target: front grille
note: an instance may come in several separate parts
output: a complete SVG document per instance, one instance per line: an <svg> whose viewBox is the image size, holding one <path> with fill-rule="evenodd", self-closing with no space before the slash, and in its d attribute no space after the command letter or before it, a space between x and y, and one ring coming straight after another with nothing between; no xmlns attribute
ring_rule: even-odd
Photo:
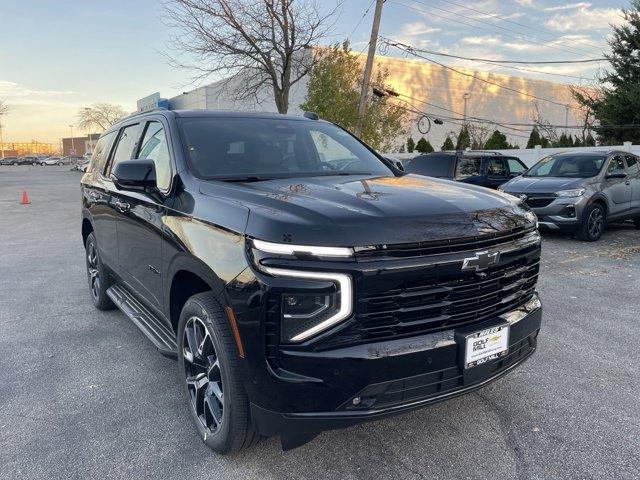
<svg viewBox="0 0 640 480"><path fill-rule="evenodd" d="M465 252L473 252L489 248L494 248L521 239L535 231L535 228L518 227L504 232L475 236L433 241L363 247L356 248L356 258L360 260L387 258L406 258Z"/></svg>
<svg viewBox="0 0 640 480"><path fill-rule="evenodd" d="M542 208L547 206L553 202L557 198L554 194L548 193L527 193L525 203L531 208ZM512 195L517 195L516 193Z"/></svg>
<svg viewBox="0 0 640 480"><path fill-rule="evenodd" d="M359 311L353 324L325 341L324 346L363 343L419 335L479 322L517 308L533 296L539 270L539 257L529 255L480 273L471 272L429 277L425 279L403 280L393 289L371 294L362 294L359 300Z"/></svg>

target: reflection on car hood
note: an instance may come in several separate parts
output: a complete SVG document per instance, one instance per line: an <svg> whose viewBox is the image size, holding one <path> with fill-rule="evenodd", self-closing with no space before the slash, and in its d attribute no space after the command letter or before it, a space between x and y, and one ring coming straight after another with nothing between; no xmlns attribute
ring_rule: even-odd
<svg viewBox="0 0 640 480"><path fill-rule="evenodd" d="M289 241L296 244L358 246L436 240L498 232L532 224L532 216L521 206L516 205L499 193L479 187L414 175L407 175L402 177L332 176L273 180L249 183L236 183L202 182L201 192L239 202L251 209L245 233L253 237L275 242Z"/></svg>
<svg viewBox="0 0 640 480"><path fill-rule="evenodd" d="M500 188L506 192L515 193L525 193L529 192L536 193L551 193L556 191L576 188L580 188L585 182L584 178L541 177L529 177L521 176L510 180L501 186Z"/></svg>

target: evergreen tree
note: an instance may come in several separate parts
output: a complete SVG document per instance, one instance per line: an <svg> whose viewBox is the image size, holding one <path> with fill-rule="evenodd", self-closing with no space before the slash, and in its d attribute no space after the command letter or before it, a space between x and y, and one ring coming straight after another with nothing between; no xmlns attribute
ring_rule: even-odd
<svg viewBox="0 0 640 480"><path fill-rule="evenodd" d="M485 144L484 148L490 150L494 150L507 149L512 148L507 141L506 135L502 134L499 130L495 130L492 135Z"/></svg>
<svg viewBox="0 0 640 480"><path fill-rule="evenodd" d="M405 145L403 144L401 144L398 149L398 153L405 153Z"/></svg>
<svg viewBox="0 0 640 480"><path fill-rule="evenodd" d="M407 152L409 153L413 153L415 149L415 143L412 137L409 137L407 140L406 144Z"/></svg>
<svg viewBox="0 0 640 480"><path fill-rule="evenodd" d="M601 86L594 95L584 92L574 91L574 96L579 103L593 111L595 118L599 121L599 125L594 128L602 144L610 143L619 144L628 141L635 143L640 143L640 118L638 114L640 110L640 0L631 0L630 9L623 9L624 24L613 27L613 34L609 41L610 53L605 54L611 65L611 69L604 72L599 79ZM638 128L616 128L611 125L628 125L637 124Z"/></svg>
<svg viewBox="0 0 640 480"><path fill-rule="evenodd" d="M471 146L471 141L469 131L467 126L463 125L458 135L457 141L455 146L456 150L463 150Z"/></svg>
<svg viewBox="0 0 640 480"><path fill-rule="evenodd" d="M596 142L594 138L591 133L590 131L585 139L584 144L583 146L588 147L592 147L596 146Z"/></svg>
<svg viewBox="0 0 640 480"><path fill-rule="evenodd" d="M415 148L417 152L424 153L430 153L434 151L434 149L432 145L423 137L421 137L417 143Z"/></svg>
<svg viewBox="0 0 640 480"><path fill-rule="evenodd" d="M447 136L447 137L443 144L441 148L442 151L449 150L454 150L455 148L455 144L454 146L453 142L449 136Z"/></svg>
<svg viewBox="0 0 640 480"><path fill-rule="evenodd" d="M537 128L538 127L533 127L532 131L528 140L526 147L528 149L533 148L537 145L541 145L541 137Z"/></svg>

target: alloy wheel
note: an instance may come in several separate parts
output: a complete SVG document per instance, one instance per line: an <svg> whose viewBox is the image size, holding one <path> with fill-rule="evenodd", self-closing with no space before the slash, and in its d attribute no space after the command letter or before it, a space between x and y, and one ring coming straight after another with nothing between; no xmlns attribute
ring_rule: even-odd
<svg viewBox="0 0 640 480"><path fill-rule="evenodd" d="M199 318L194 316L187 320L183 335L183 355L186 381L192 407L203 427L211 434L216 433L222 425L224 408L224 398L221 367L212 338L203 321Z"/></svg>
<svg viewBox="0 0 640 480"><path fill-rule="evenodd" d="M594 208L591 212L588 219L588 231L592 238L596 238L601 235L604 223L604 214L600 208Z"/></svg>
<svg viewBox="0 0 640 480"><path fill-rule="evenodd" d="M90 288L92 295L96 301L99 297L100 289L100 279L98 267L98 253L94 243L90 242L87 248L87 268L89 279Z"/></svg>

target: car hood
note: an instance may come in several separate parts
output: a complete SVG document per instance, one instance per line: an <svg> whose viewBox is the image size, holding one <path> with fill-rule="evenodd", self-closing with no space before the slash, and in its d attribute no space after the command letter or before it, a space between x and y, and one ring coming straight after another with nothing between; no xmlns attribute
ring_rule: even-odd
<svg viewBox="0 0 640 480"><path fill-rule="evenodd" d="M289 242L297 244L347 246L362 246L436 240L493 233L533 224L535 218L525 206L515 204L500 193L479 187L414 175L407 175L400 177L387 177L339 176L284 179L239 184L235 183L205 182L199 187L202 194L220 196L248 207L250 211L245 233L252 237L274 242Z"/></svg>
<svg viewBox="0 0 640 480"><path fill-rule="evenodd" d="M579 188L584 184L585 178L540 177L531 177L519 176L503 184L500 188L506 192L515 193L548 193L575 188Z"/></svg>

